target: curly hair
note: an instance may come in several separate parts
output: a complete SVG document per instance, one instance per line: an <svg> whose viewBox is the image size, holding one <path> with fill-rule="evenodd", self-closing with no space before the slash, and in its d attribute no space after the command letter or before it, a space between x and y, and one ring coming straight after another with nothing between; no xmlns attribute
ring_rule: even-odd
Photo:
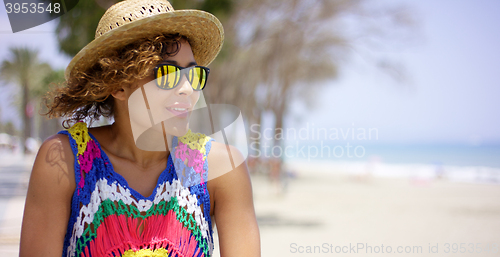
<svg viewBox="0 0 500 257"><path fill-rule="evenodd" d="M45 95L44 100L48 110L46 114L49 118L62 117L67 117L63 122L63 127L68 128L73 124L81 120L89 119L89 124L97 120L101 117L113 117L114 113L114 98L110 97L111 93L119 89L124 86L130 86L136 81L151 75L155 66L162 61L165 56L173 56L177 54L180 48L180 41L188 39L178 34L170 34L168 35L160 35L153 38L144 39L137 41L122 48L111 52L102 58L89 69L85 71L79 71L74 74L65 82L61 86L50 91Z"/></svg>

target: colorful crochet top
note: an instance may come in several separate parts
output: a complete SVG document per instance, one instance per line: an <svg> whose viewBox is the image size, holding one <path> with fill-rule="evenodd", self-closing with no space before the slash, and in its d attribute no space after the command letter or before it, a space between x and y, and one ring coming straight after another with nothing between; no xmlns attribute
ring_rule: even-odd
<svg viewBox="0 0 500 257"><path fill-rule="evenodd" d="M71 214L64 243L63 256L211 256L213 249L213 234L210 213L210 199L206 185L208 169L206 158L210 150L212 139L202 134L189 132L185 136L173 139L174 156L169 156L166 169L160 174L156 187L151 196L145 197L129 187L127 181L119 174L114 171L109 159L95 138L88 131L86 123L80 122L69 129L58 133L68 135L75 158L74 166L76 182L76 189L72 198Z"/></svg>

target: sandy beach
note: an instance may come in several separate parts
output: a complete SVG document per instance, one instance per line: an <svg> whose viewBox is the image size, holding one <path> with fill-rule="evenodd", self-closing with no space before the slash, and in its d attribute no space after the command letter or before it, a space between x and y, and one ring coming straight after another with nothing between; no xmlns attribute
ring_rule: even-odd
<svg viewBox="0 0 500 257"><path fill-rule="evenodd" d="M456 182L448 180L418 180L406 178L386 178L378 176L359 177L345 172L341 168L315 163L294 163L288 168L295 172L295 177L290 179L284 192L280 193L277 186L273 184L263 175L252 175L255 205L261 233L262 256L365 256L418 256L500 256L500 185ZM17 256L24 197L19 195L0 199L0 256ZM220 256L217 249L214 256ZM25 173L21 179L27 178Z"/></svg>
<svg viewBox="0 0 500 257"><path fill-rule="evenodd" d="M294 164L297 177L289 182L286 193L281 195L276 194L272 184L262 177L253 177L254 187L255 207L259 218L262 247L262 256L319 256L348 255L377 256L390 254L428 256L500 256L500 185L452 182L445 180L420 180L405 178L356 177L324 165L304 165ZM496 249L496 253L483 251Z"/></svg>

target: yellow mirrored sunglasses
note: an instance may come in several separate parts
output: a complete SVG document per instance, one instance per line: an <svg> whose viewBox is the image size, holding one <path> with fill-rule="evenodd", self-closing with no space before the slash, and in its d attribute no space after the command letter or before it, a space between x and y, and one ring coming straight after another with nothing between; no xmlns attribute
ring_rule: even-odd
<svg viewBox="0 0 500 257"><path fill-rule="evenodd" d="M209 74L210 70L209 68L201 66L194 66L185 68L170 64L160 64L154 68L154 72L156 83L159 88L169 90L177 87L182 79L182 76L185 75L188 81L192 87L194 91L200 91L206 86L208 74Z"/></svg>

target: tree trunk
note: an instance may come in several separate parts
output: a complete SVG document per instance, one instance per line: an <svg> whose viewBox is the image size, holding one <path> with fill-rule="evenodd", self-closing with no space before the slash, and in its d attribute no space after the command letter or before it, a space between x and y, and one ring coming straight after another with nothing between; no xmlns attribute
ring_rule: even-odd
<svg viewBox="0 0 500 257"><path fill-rule="evenodd" d="M251 126L255 124L260 126L258 126L259 131L257 132L259 136L258 137L254 137L252 134L252 130L250 133L251 141L250 143L254 146L251 148L256 149L256 152L252 152L252 154L256 154L262 149L260 149L262 134L261 135L262 118L262 114L260 111L252 120L253 122L249 125ZM255 156L259 159L262 157L260 156Z"/></svg>
<svg viewBox="0 0 500 257"><path fill-rule="evenodd" d="M26 146L26 140L29 138L30 134L31 125L30 118L28 115L29 90L27 83L23 83L22 88L22 103L23 111L22 115L23 119L23 131L20 144L21 150L21 152L25 154L29 152Z"/></svg>
<svg viewBox="0 0 500 257"><path fill-rule="evenodd" d="M283 126L284 115L286 106L286 101L283 99L275 112L275 121L274 142L274 148L280 149L281 155L279 159L280 159L282 162L284 153L283 144L284 133ZM278 136L278 133L281 133L281 136Z"/></svg>

